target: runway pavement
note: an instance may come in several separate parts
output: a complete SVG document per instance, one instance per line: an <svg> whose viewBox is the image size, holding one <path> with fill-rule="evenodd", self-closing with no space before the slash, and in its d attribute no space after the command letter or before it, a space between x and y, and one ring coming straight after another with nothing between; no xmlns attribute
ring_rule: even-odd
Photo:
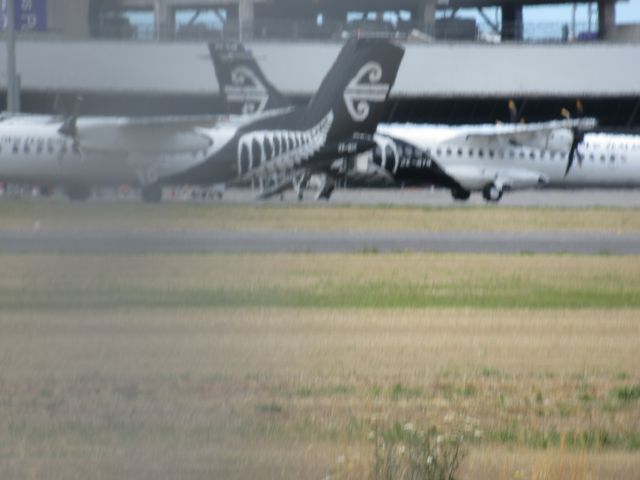
<svg viewBox="0 0 640 480"><path fill-rule="evenodd" d="M329 202L321 201L320 204L337 205L384 205L442 207L470 207L485 206L494 208L509 207L536 207L569 208L601 207L634 208L640 207L640 189L546 189L524 190L505 193L500 202L488 204L479 193L474 193L468 201L454 201L449 191L443 189L421 188L388 189L370 188L368 189L336 189ZM243 203L255 203L255 196L250 189L231 188L225 192L222 202ZM294 192L289 191L284 194L282 200L278 197L267 200L266 203L274 203L299 204ZM305 193L303 204L317 204L314 190L310 190Z"/></svg>
<svg viewBox="0 0 640 480"><path fill-rule="evenodd" d="M290 252L398 252L405 251L428 252L481 253L565 253L588 254L640 254L640 234L585 233L581 232L552 232L517 234L513 233L441 233L419 232L369 232L253 231L192 231L150 230L128 231L68 230L8 231L0 231L0 253L88 253L95 254L116 253L121 254L243 252L277 253Z"/></svg>

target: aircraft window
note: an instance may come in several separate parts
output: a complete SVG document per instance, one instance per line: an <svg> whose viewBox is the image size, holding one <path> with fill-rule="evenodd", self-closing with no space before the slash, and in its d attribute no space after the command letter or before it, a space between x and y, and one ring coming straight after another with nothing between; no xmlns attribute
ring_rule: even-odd
<svg viewBox="0 0 640 480"><path fill-rule="evenodd" d="M40 143L38 143L36 148L36 152L37 154L41 154L43 150L43 145Z"/></svg>
<svg viewBox="0 0 640 480"><path fill-rule="evenodd" d="M457 153L458 156L462 156L463 152L462 148L458 148Z"/></svg>
<svg viewBox="0 0 640 480"><path fill-rule="evenodd" d="M479 157L483 157L484 156L484 152L483 149L479 149L478 151L478 155Z"/></svg>
<svg viewBox="0 0 640 480"><path fill-rule="evenodd" d="M490 149L488 152L490 158L493 158L494 156L494 150Z"/></svg>
<svg viewBox="0 0 640 480"><path fill-rule="evenodd" d="M442 153L440 148L439 147L436 151L436 153L439 157L441 154Z"/></svg>
<svg viewBox="0 0 640 480"><path fill-rule="evenodd" d="M606 160L604 155L601 155L600 159L603 164Z"/></svg>
<svg viewBox="0 0 640 480"><path fill-rule="evenodd" d="M24 153L28 154L29 152L30 154L30 149L28 144L25 142L23 149Z"/></svg>
<svg viewBox="0 0 640 480"><path fill-rule="evenodd" d="M515 157L515 153L513 149L510 149L509 152L509 158L513 159Z"/></svg>
<svg viewBox="0 0 640 480"><path fill-rule="evenodd" d="M594 162L595 160L595 158L593 154L590 154L589 158L591 162Z"/></svg>
<svg viewBox="0 0 640 480"><path fill-rule="evenodd" d="M50 143L48 143L47 146L47 151L49 154L53 154L54 150L53 145Z"/></svg>
<svg viewBox="0 0 640 480"><path fill-rule="evenodd" d="M471 158L474 154L474 150L471 148L469 148L468 156L469 155Z"/></svg>
<svg viewBox="0 0 640 480"><path fill-rule="evenodd" d="M20 153L19 152L19 145L18 143L14 143L13 146L12 150L14 154Z"/></svg>
<svg viewBox="0 0 640 480"><path fill-rule="evenodd" d="M519 155L520 159L524 159L525 157L524 151L521 150L519 153Z"/></svg>
<svg viewBox="0 0 640 480"><path fill-rule="evenodd" d="M451 148L447 148L446 151L447 156L450 156L452 152Z"/></svg>
<svg viewBox="0 0 640 480"><path fill-rule="evenodd" d="M500 159L503 159L504 157L504 150L501 149L498 151L498 155Z"/></svg>
<svg viewBox="0 0 640 480"><path fill-rule="evenodd" d="M535 152L533 151L532 150L529 154L530 159L534 160L535 158Z"/></svg>
<svg viewBox="0 0 640 480"><path fill-rule="evenodd" d="M613 155L611 155L610 160L611 163L614 163L615 161L615 156Z"/></svg>

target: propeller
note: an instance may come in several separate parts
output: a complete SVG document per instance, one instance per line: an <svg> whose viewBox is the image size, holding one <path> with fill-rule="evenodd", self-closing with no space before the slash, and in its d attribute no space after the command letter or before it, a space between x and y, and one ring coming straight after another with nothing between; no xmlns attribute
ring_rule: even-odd
<svg viewBox="0 0 640 480"><path fill-rule="evenodd" d="M526 102L525 100L519 109L518 108L515 101L513 99L509 99L508 103L509 117L509 123L513 124L518 123L525 124L525 119L522 115Z"/></svg>
<svg viewBox="0 0 640 480"><path fill-rule="evenodd" d="M572 141L568 156L567 167L565 173L565 177L567 176L573 165L574 161L577 156L578 165L582 166L583 156L578 150L578 146L584 141L585 135L585 131L580 129L577 127L572 127ZM582 118L584 113L584 108L582 102L577 98L575 108L575 118ZM568 109L564 108L561 111L561 116L567 119L572 118L571 114Z"/></svg>
<svg viewBox="0 0 640 480"><path fill-rule="evenodd" d="M61 134L69 136L75 138L77 131L76 123L78 118L79 114L80 107L84 100L83 96L79 95L75 97L71 113L66 115L63 123L59 130ZM56 98L56 104L58 104L58 98Z"/></svg>

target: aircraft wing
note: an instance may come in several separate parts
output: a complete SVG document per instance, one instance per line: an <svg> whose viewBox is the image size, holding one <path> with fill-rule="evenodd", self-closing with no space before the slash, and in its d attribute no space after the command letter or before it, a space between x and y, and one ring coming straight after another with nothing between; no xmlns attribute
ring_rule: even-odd
<svg viewBox="0 0 640 480"><path fill-rule="evenodd" d="M558 131L572 132L576 130L582 131L592 129L597 126L597 120L590 118L572 119L526 124L500 124L483 129L475 129L458 137L458 139L478 144L495 144L506 147L511 146L527 146L527 147L562 151L570 148L573 136L568 134L564 136L558 135Z"/></svg>
<svg viewBox="0 0 640 480"><path fill-rule="evenodd" d="M207 149L211 144L211 139L203 133L203 128L214 127L220 119L211 116L207 117L141 118L136 119L128 118L111 118L107 117L79 119L77 123L73 137L79 148L84 151L93 152L124 152L140 154L195 152Z"/></svg>

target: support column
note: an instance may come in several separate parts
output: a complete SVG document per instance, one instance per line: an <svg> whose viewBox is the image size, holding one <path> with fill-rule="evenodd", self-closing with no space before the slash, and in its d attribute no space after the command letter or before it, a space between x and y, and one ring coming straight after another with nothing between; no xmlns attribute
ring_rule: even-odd
<svg viewBox="0 0 640 480"><path fill-rule="evenodd" d="M239 0L239 35L241 41L247 41L251 39L253 35L254 11L254 4L253 0Z"/></svg>
<svg viewBox="0 0 640 480"><path fill-rule="evenodd" d="M511 4L507 4L501 6L502 26L501 40L508 40L521 41L523 38L523 9L522 5Z"/></svg>
<svg viewBox="0 0 640 480"><path fill-rule="evenodd" d="M16 33L14 5L13 1L6 2L7 30L7 88L7 106L6 110L11 113L16 113L18 110L16 99L16 82L17 78L16 71L16 58L15 54L16 46Z"/></svg>
<svg viewBox="0 0 640 480"><path fill-rule="evenodd" d="M612 39L615 34L615 27L616 23L615 16L615 1L607 0L598 0L598 36L600 40L605 40Z"/></svg>
<svg viewBox="0 0 640 480"><path fill-rule="evenodd" d="M155 0L154 3L155 31L155 35L156 39L172 37L175 35L175 28L173 15L171 13L166 0Z"/></svg>
<svg viewBox="0 0 640 480"><path fill-rule="evenodd" d="M436 4L437 0L423 0L418 9L418 16L417 21L422 22L422 28L425 33L435 38L436 30L435 32L436 14Z"/></svg>

